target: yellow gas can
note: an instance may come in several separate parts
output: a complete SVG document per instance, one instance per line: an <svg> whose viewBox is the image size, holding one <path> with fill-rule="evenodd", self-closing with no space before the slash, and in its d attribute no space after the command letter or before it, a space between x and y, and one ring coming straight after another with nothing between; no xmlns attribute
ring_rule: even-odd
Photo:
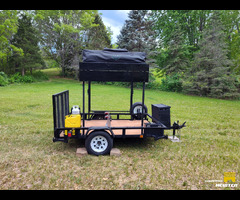
<svg viewBox="0 0 240 200"><path fill-rule="evenodd" d="M69 115L65 116L65 127L68 128L80 128L81 124L81 115L79 114L71 114L73 115Z"/></svg>

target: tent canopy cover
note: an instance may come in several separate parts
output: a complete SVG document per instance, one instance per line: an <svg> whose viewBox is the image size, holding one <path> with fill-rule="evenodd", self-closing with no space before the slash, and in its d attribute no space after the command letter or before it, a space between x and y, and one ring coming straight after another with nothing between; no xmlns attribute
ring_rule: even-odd
<svg viewBox="0 0 240 200"><path fill-rule="evenodd" d="M89 50L85 49L82 54L83 56L83 62L90 62L88 63L101 62L120 63L145 63L146 59L146 54L143 52L128 52L128 50L126 49L114 49L104 48L104 50Z"/></svg>

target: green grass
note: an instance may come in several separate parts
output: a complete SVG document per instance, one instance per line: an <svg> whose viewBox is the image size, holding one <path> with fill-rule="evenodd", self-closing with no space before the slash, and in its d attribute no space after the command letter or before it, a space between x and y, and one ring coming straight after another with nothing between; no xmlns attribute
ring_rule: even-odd
<svg viewBox="0 0 240 200"><path fill-rule="evenodd" d="M161 140L155 141L151 138L146 139L114 140L114 147L119 148L123 154L119 157L105 156L93 156L89 155L79 158L75 154L76 148L84 146L84 141L70 140L68 144L62 143L53 143L52 94L66 90L70 90L70 106L75 105L82 107L82 84L75 80L59 78L56 69L45 70L51 77L49 81L29 84L16 84L0 87L0 133L1 137L0 148L1 155L0 164L0 189L221 189L240 189L240 160L239 155L240 137L240 101L230 101L199 97L147 89L145 102L151 114L151 104L162 103L171 106L171 122L178 120L182 122L187 121L187 127L182 129L181 143L174 143L169 140ZM130 89L111 85L92 84L92 109L110 109L129 110ZM208 180L223 180L223 174L228 171L236 173L237 188L217 188L214 183L204 182ZM134 89L134 102L141 101L141 89ZM165 132L169 135L173 134L169 131Z"/></svg>

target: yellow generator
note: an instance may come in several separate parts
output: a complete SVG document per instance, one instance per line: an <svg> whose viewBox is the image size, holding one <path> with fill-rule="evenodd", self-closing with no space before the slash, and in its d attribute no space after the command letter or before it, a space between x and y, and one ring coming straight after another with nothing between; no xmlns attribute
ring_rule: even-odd
<svg viewBox="0 0 240 200"><path fill-rule="evenodd" d="M68 137L74 136L75 134L75 128L80 128L81 126L81 121L80 108L77 106L73 106L71 113L73 114L65 116L65 127L68 128L72 128L72 130L65 130L65 135L68 135Z"/></svg>

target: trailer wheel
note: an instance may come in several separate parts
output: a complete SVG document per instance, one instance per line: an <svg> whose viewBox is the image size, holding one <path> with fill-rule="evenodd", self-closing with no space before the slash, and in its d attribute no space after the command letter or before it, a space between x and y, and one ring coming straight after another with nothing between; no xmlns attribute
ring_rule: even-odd
<svg viewBox="0 0 240 200"><path fill-rule="evenodd" d="M102 131L95 131L91 133L90 134L86 139L85 142L85 146L89 154L97 155L104 155L109 154L112 148L113 144L113 140L111 136L106 132Z"/></svg>
<svg viewBox="0 0 240 200"><path fill-rule="evenodd" d="M138 111L141 113L142 113L142 103L141 102L137 102L132 105L132 110L131 108L130 112L134 119L141 119L141 115L137 115ZM143 107L144 108L143 113L147 113L147 107L145 104Z"/></svg>

